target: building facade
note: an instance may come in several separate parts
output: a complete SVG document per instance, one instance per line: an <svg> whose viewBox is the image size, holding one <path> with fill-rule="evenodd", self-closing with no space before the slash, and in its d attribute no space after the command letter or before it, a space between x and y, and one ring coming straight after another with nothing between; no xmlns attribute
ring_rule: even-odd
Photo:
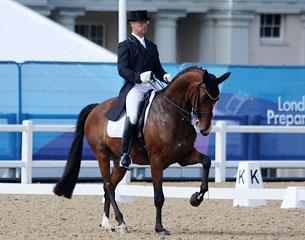
<svg viewBox="0 0 305 240"><path fill-rule="evenodd" d="M127 0L127 10L147 9L150 13L151 19L147 37L158 44L161 61L170 63L197 62L209 64L244 64L267 65L305 65L305 0L163 0ZM88 38L115 53L118 39L118 1L108 0L15 0L50 18L64 26Z"/></svg>

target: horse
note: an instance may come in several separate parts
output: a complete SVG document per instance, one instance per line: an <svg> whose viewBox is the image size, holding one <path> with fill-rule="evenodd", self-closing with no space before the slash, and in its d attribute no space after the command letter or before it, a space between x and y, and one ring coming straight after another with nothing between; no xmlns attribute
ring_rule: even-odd
<svg viewBox="0 0 305 240"><path fill-rule="evenodd" d="M162 188L163 171L174 162L183 166L201 163L203 168L202 178L199 192L195 192L190 199L190 205L198 207L203 200L204 195L208 190L208 178L211 162L210 158L195 149L194 144L197 135L196 130L206 137L210 133L213 107L219 98L219 84L229 77L230 73L226 73L218 77L199 67L191 66L182 71L175 76L173 81L155 95L148 114L144 132L145 152L140 140L134 138L131 149L131 155L133 164L150 165L154 192L154 203L156 211L155 231L160 235L170 235L169 231L162 225L162 209L164 202L164 196ZM103 178L104 196L104 211L102 221L102 227L109 231L118 231L122 233L128 232L124 219L115 199L115 188L124 177L126 170L119 167L120 147L121 138L110 138L107 134L107 122L106 111L117 102L117 98L113 98L98 104L91 104L82 109L77 120L75 135L71 146L63 175L52 190L56 195L71 198L78 176L80 168L84 135L98 162L100 171ZM112 205L117 223L116 229L109 221L110 204ZM111 174L110 165L112 159L113 167Z"/></svg>

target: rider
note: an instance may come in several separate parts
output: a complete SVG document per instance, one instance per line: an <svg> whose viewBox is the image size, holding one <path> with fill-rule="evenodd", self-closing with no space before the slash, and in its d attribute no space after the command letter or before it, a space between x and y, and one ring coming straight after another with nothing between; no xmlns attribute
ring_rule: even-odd
<svg viewBox="0 0 305 240"><path fill-rule="evenodd" d="M171 81L171 77L170 74L165 72L160 63L158 51L156 45L144 37L149 23L149 18L146 11L141 10L128 12L128 18L132 31L131 35L124 41L119 43L118 48L118 62L117 60L118 71L121 77L125 78L125 83L120 91L118 101L107 113L108 119L114 121L118 120L126 105L126 118L122 140L120 164L120 167L129 170L129 166L131 162L130 152L133 135L134 135L136 131L137 117L139 104L143 99L146 92L153 87L148 83L152 78L153 73L157 79L167 83Z"/></svg>

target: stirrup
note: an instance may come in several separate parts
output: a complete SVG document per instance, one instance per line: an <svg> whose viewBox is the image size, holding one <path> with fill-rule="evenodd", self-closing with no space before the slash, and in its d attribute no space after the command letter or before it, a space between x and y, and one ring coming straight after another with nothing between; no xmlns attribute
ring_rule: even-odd
<svg viewBox="0 0 305 240"><path fill-rule="evenodd" d="M124 169L127 170L132 170L129 167L129 166L131 163L131 158L129 154L125 153L121 156L119 164L119 166ZM126 159L127 158L129 159Z"/></svg>

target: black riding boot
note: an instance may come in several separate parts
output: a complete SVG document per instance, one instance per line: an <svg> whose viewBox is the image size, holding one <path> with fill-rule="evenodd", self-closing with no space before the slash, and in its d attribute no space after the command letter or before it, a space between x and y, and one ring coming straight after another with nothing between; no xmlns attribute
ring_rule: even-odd
<svg viewBox="0 0 305 240"><path fill-rule="evenodd" d="M126 117L123 135L122 139L121 154L120 163L120 167L124 168L125 169L130 170L129 166L131 163L131 158L130 153L133 136L135 135L136 127L136 125L132 124L129 119L129 117Z"/></svg>

